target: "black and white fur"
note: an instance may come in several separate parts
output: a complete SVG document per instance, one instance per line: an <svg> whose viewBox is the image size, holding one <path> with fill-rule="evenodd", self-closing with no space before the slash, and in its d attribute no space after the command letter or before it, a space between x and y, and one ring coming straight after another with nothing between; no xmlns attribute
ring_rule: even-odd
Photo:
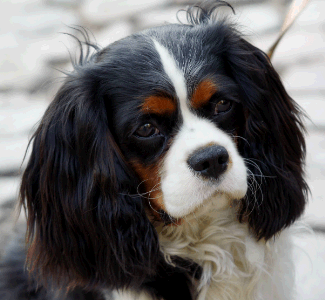
<svg viewBox="0 0 325 300"><path fill-rule="evenodd" d="M214 15L218 7L229 5L222 1L205 3L187 10L189 25L175 24L152 28L125 38L103 49L87 42L88 51L94 48L94 53L83 53L50 105L32 139L32 152L22 179L19 204L27 211L27 262L25 267L26 253L21 242L13 241L2 263L0 279L0 297L7 300L47 299L186 299L277 300L294 299L294 268L291 256L291 237L297 226L293 224L303 212L308 188L303 178L305 146L299 108L286 92L277 73L266 55L244 39L231 23ZM142 109L144 100L152 96L169 100L176 110L166 114L147 113ZM216 88L216 92L196 110L190 102L201 83L208 79ZM192 166L203 160L211 164L203 170ZM209 168L217 168L215 172L204 172ZM149 188L148 181L159 182Z"/></svg>

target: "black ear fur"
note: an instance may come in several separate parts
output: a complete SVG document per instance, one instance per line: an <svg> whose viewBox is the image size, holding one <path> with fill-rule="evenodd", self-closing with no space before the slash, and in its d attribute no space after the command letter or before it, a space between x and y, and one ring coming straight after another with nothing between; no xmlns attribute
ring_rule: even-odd
<svg viewBox="0 0 325 300"><path fill-rule="evenodd" d="M27 261L29 267L39 281L45 284L50 282L61 287L73 288L79 286L86 288L100 287L121 288L131 285L135 287L142 284L146 277L153 274L158 262L159 248L157 234L146 216L140 197L129 197L130 193L135 194L137 182L129 171L109 129L106 109L98 90L98 81L95 63L91 59L87 62L80 62L73 73L69 75L46 112L33 138L31 156L23 176L20 193L21 204L27 210L28 220L28 233L27 240L29 245Z"/></svg>
<svg viewBox="0 0 325 300"><path fill-rule="evenodd" d="M238 139L238 145L241 155L245 158L249 179L249 189L241 204L239 215L239 221L247 221L258 239L269 239L282 229L291 224L303 213L308 193L308 187L303 177L303 172L305 153L304 127L301 120L301 112L298 106L287 93L277 73L274 69L266 54L243 39L235 27L224 18L217 19L217 9L221 7L232 7L224 1L207 1L198 6L193 6L187 10L187 19L193 26L198 25L205 27L210 42L214 41L214 53L216 58L223 61L229 76L235 79L241 90L245 121L238 133L244 139Z"/></svg>
<svg viewBox="0 0 325 300"><path fill-rule="evenodd" d="M249 170L249 190L242 204L239 219L247 221L259 239L262 238L269 239L280 230L293 223L304 211L308 187L303 177L303 170L305 154L304 128L300 117L301 113L297 105L287 93L277 73L274 69L266 54L235 34L228 36L227 61L231 75L240 86L243 99L244 112L246 119L243 130L240 134L244 139L239 139L239 148Z"/></svg>

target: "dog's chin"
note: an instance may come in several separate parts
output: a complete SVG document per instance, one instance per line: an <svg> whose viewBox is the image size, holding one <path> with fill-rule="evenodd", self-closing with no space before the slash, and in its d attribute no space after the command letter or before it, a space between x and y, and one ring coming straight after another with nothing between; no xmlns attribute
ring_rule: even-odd
<svg viewBox="0 0 325 300"><path fill-rule="evenodd" d="M192 217L196 218L201 215L205 215L210 212L215 212L222 211L231 207L241 199L245 197L246 191L238 191L235 193L230 193L224 192L217 190L206 198L202 199L195 205L189 205L184 208L179 208L178 210L172 209L168 210L168 205L165 209L165 212L173 219L181 219L188 220Z"/></svg>

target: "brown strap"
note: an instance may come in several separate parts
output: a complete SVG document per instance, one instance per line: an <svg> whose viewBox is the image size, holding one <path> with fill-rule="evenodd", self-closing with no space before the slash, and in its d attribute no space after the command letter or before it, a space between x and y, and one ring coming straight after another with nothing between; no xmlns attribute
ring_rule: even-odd
<svg viewBox="0 0 325 300"><path fill-rule="evenodd" d="M293 0L293 1L290 6L287 14L283 23L279 36L270 48L267 53L269 58L271 59L274 52L278 44L282 38L288 30L289 29L310 0Z"/></svg>

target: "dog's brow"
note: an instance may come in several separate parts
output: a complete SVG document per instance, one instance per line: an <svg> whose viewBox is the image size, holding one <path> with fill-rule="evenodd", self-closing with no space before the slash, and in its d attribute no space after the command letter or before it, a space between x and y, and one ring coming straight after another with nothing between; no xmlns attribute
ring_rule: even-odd
<svg viewBox="0 0 325 300"><path fill-rule="evenodd" d="M170 115L176 111L177 107L176 103L171 99L165 96L159 96L153 95L146 98L141 106L141 109L143 113L155 114L164 115Z"/></svg>
<svg viewBox="0 0 325 300"><path fill-rule="evenodd" d="M201 81L196 88L191 98L191 105L194 109L198 109L204 106L204 105L208 103L213 94L217 92L217 86L209 79L204 79L206 80Z"/></svg>

